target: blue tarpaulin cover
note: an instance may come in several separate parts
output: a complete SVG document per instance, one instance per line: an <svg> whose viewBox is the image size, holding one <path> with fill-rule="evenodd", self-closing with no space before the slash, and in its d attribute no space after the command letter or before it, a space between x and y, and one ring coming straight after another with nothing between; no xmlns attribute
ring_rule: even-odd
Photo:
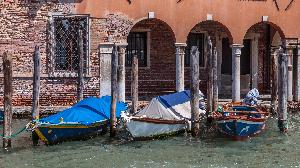
<svg viewBox="0 0 300 168"><path fill-rule="evenodd" d="M170 108L170 107L186 103L187 102L189 103L191 98L190 95L190 90L184 90L184 91L173 93L168 95L158 96L158 98L163 104L165 106L168 108ZM202 101L200 101L199 106L199 108L204 110L205 108L204 102ZM204 94L200 91L199 90L200 100L203 100Z"/></svg>
<svg viewBox="0 0 300 168"><path fill-rule="evenodd" d="M63 124L69 123L78 124L89 125L96 122L102 121L108 119L110 119L110 112L111 96L104 96L100 98L98 98L92 97L84 99L76 104L70 108L56 114L43 118L40 119L39 122L42 123L56 124L65 123ZM117 102L116 110L116 114L117 118L121 116L120 115L121 111L126 111L127 107L127 104L122 102Z"/></svg>

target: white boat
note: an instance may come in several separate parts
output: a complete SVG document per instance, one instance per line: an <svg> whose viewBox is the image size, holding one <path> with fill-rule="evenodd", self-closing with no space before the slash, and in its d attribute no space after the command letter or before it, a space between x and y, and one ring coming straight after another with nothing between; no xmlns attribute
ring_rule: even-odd
<svg viewBox="0 0 300 168"><path fill-rule="evenodd" d="M133 139L146 139L155 138L168 135L174 134L179 132L184 131L190 128L191 113L190 98L190 91L186 90L186 91L179 92L167 95L155 97L150 101L149 105L140 111L133 115L122 116L125 121L125 125L127 129L130 133ZM204 104L200 102L199 112L203 114L205 113ZM204 95L200 92L201 98Z"/></svg>

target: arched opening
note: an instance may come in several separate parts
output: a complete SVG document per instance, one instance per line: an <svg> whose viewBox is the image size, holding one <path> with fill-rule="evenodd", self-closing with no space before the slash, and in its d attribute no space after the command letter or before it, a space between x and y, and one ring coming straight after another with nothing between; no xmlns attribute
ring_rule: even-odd
<svg viewBox="0 0 300 168"><path fill-rule="evenodd" d="M271 57L272 53L272 48L276 48L285 37L281 29L276 25L272 23L268 22L260 22L250 27L245 35L244 40L244 46L242 50L241 61L241 74L243 73L249 76L247 79L247 83L243 88L247 90L253 88L257 88L261 93L268 94L271 92L271 78L273 74ZM243 65L242 60L247 60L248 63ZM243 91L241 85L241 93Z"/></svg>
<svg viewBox="0 0 300 168"><path fill-rule="evenodd" d="M130 96L130 90L131 74L130 69L132 61L132 56L137 55L139 59L139 95L141 99L148 99L154 96L164 94L175 91L175 77L176 73L175 68L175 36L171 28L168 24L161 20L157 19L145 19L136 23L132 28L130 32L127 37L127 41L128 45L126 49L125 63L126 67L126 92L127 96Z"/></svg>
<svg viewBox="0 0 300 168"><path fill-rule="evenodd" d="M232 36L228 28L219 22L215 21L203 21L192 28L188 35L186 43L187 43L186 51L185 56L185 73L186 71L185 84L189 85L189 77L190 79L189 70L190 54L190 50L192 46L198 46L199 51L200 55L199 57L200 73L200 79L201 81L200 86L200 90L206 91L207 81L207 68L206 64L207 57L206 59L207 53L207 37L210 36L212 43L213 47L216 47L217 52L218 56L218 67L217 67L219 83L218 82L219 88L219 94L231 94L231 64L232 64L231 53ZM187 88L190 86L185 86Z"/></svg>

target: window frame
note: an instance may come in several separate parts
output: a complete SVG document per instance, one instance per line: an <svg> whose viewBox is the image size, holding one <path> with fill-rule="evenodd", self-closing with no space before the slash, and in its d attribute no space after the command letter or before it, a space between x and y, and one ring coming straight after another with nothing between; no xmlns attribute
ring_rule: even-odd
<svg viewBox="0 0 300 168"><path fill-rule="evenodd" d="M150 54L151 50L151 29L133 29L129 32L137 33L141 33L145 32L147 33L147 37L146 42L147 42L146 47L147 47L146 49L147 53L146 58L147 65L142 67L140 66L139 65L139 69L150 69L151 65L150 57L151 53ZM133 66L127 66L124 68L129 69L133 68L131 67ZM129 37L129 34L128 35Z"/></svg>
<svg viewBox="0 0 300 168"><path fill-rule="evenodd" d="M86 35L86 55L83 56L86 57L86 61L84 67L84 74L82 74L86 77L90 77L90 70L91 72L90 63L90 42L91 44L90 37L90 26L91 28L90 19L90 15L88 14L64 14L60 12L54 12L48 14L48 32L47 36L48 40L47 45L48 65L48 73L49 77L77 77L79 72L67 70L58 70L54 67L56 67L56 61L55 63L56 55L55 50L56 46L55 31L54 19L62 17L63 18L82 17L87 19L87 25L86 30L87 28Z"/></svg>

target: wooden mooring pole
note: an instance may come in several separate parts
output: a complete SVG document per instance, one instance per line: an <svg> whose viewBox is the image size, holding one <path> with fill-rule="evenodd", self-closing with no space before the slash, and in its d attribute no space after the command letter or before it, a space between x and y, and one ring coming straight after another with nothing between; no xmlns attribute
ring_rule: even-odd
<svg viewBox="0 0 300 168"><path fill-rule="evenodd" d="M208 119L213 110L213 78L214 78L212 61L213 57L212 48L212 43L209 35L207 38L207 52L208 50L207 57L207 71L208 75L207 80L207 109L206 113Z"/></svg>
<svg viewBox="0 0 300 168"><path fill-rule="evenodd" d="M10 136L12 135L12 92L12 55L9 53L5 52L3 55L3 63L4 83L4 115L3 134L4 135L3 142L3 148L7 149L10 148L11 148L11 140Z"/></svg>
<svg viewBox="0 0 300 168"><path fill-rule="evenodd" d="M273 69L272 76L272 81L271 85L272 83L271 92L271 110L272 114L275 114L277 110L277 105L278 107L277 103L278 95L278 68L277 63L278 65L278 54L276 50L278 49L273 48L272 53L272 71Z"/></svg>
<svg viewBox="0 0 300 168"><path fill-rule="evenodd" d="M39 118L39 103L40 85L40 67L41 63L40 52L40 48L39 46L35 46L35 50L33 56L34 67L33 76L33 92L32 109L32 120L38 120ZM33 145L37 145L39 139L36 133L34 132L32 132L32 139Z"/></svg>
<svg viewBox="0 0 300 168"><path fill-rule="evenodd" d="M132 78L131 89L132 105L132 112L133 114L137 112L138 108L138 56L136 55L134 55L132 63Z"/></svg>
<svg viewBox="0 0 300 168"><path fill-rule="evenodd" d="M217 60L218 54L217 56L217 51L216 47L214 47L213 54L212 66L213 72L213 99L212 101L213 111L217 111L218 107L218 75L217 68L218 64Z"/></svg>
<svg viewBox="0 0 300 168"><path fill-rule="evenodd" d="M278 77L278 126L280 131L283 132L287 132L288 128L287 117L287 69L288 59L286 54L285 53L285 46L280 46L279 51L278 65L279 70Z"/></svg>
<svg viewBox="0 0 300 168"><path fill-rule="evenodd" d="M118 70L118 56L117 45L115 44L113 48L112 54L111 67L111 99L110 116L110 136L113 137L116 135L116 109L118 90L118 86L117 82L118 78L117 76Z"/></svg>
<svg viewBox="0 0 300 168"><path fill-rule="evenodd" d="M40 67L41 63L40 54L40 48L39 46L35 46L35 49L33 57L34 64L33 81L33 95L32 112L32 119L34 120L38 120L39 118L39 103L40 85Z"/></svg>
<svg viewBox="0 0 300 168"><path fill-rule="evenodd" d="M191 87L191 111L191 126L192 136L198 136L200 131L199 116L199 97L200 99L199 92L199 52L197 47L196 46L192 46L190 54L190 65L191 83L190 87Z"/></svg>
<svg viewBox="0 0 300 168"><path fill-rule="evenodd" d="M79 30L78 35L78 39L79 43L78 41L79 58L78 74L77 91L77 102L81 101L83 98L83 89L84 85L83 70L84 63L83 50L83 45L82 32L83 31Z"/></svg>

